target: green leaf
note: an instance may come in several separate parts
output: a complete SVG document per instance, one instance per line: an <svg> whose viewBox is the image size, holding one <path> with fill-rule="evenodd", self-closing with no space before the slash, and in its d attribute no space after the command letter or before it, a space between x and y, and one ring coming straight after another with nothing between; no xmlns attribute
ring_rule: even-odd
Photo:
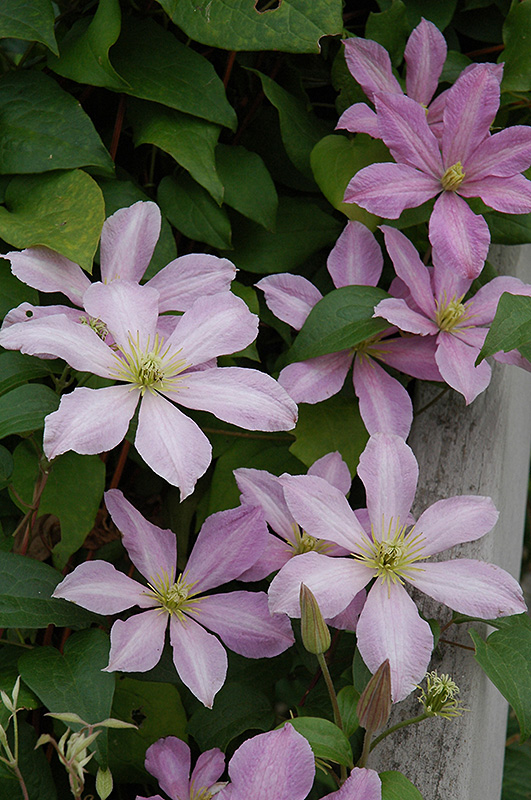
<svg viewBox="0 0 531 800"><path fill-rule="evenodd" d="M9 450L2 445L0 445L0 488L3 488L7 485L12 474L14 465L13 458Z"/></svg>
<svg viewBox="0 0 531 800"><path fill-rule="evenodd" d="M58 172L27 176L15 176L7 187L5 198L5 208L0 207L0 236L15 247L22 248L43 245L55 250L91 272L92 260L97 247L104 219L104 204L101 192L96 182L83 171L75 170L68 172Z"/></svg>
<svg viewBox="0 0 531 800"><path fill-rule="evenodd" d="M4 75L0 84L0 115L2 119L0 130L0 173L37 173L88 166L112 174L114 166L90 119L75 98L62 90L52 78L40 72L22 70Z"/></svg>
<svg viewBox="0 0 531 800"><path fill-rule="evenodd" d="M514 295L504 292L499 301L496 313L476 363L493 354L502 351L507 352L517 348L525 358L531 359L531 297L522 295Z"/></svg>
<svg viewBox="0 0 531 800"><path fill-rule="evenodd" d="M12 692L17 679L19 677L18 660L22 652L20 648L16 646L8 646L0 649L0 689L6 692L11 699ZM24 682L20 683L17 705L26 709L34 709L41 706L41 702L35 694L28 688ZM9 713L4 706L0 706L0 722L5 726ZM2 714L7 715L2 719Z"/></svg>
<svg viewBox="0 0 531 800"><path fill-rule="evenodd" d="M305 0L282 0L278 7L258 13L252 0L217 0L213 3L206 0L158 0L173 22L185 31L189 37L204 44L231 50L280 50L286 52L320 52L319 40L322 36L341 34L342 28L342 0L314 0L310 3Z"/></svg>
<svg viewBox="0 0 531 800"><path fill-rule="evenodd" d="M297 197L280 197L275 232L270 232L250 220L240 219L233 229L233 250L223 254L238 267L254 273L272 273L292 271L320 249L335 242L341 231L342 226L331 216L306 199Z"/></svg>
<svg viewBox="0 0 531 800"><path fill-rule="evenodd" d="M331 291L313 307L287 355L288 363L300 361L353 347L384 330L388 325L387 321L377 318L373 320L374 306L390 295L377 287L365 286L346 286Z"/></svg>
<svg viewBox="0 0 531 800"><path fill-rule="evenodd" d="M460 75L463 70L472 63L471 59L464 54L454 50L449 50L441 74L439 81L444 82L454 83Z"/></svg>
<svg viewBox="0 0 531 800"><path fill-rule="evenodd" d="M37 290L28 286L20 281L11 273L9 261L0 258L0 318L2 318L13 308L24 302L28 302L35 305L39 303L39 298Z"/></svg>
<svg viewBox="0 0 531 800"><path fill-rule="evenodd" d="M133 99L128 103L128 114L133 126L135 147L147 143L155 145L173 157L176 162L187 170L193 178L211 194L219 205L224 199L224 186L216 170L215 150L221 127L207 121L159 104Z"/></svg>
<svg viewBox="0 0 531 800"><path fill-rule="evenodd" d="M92 723L100 722L111 716L111 708L115 685L115 675L102 670L107 665L109 653L109 638L102 630L95 628L75 633L66 640L63 655L53 647L42 647L23 654L19 660L19 669L23 680L38 696L50 712L72 712L78 714L85 722ZM108 756L108 729L102 730L88 750L95 750L95 758L103 768L107 768ZM70 722L69 727L76 732L82 725Z"/></svg>
<svg viewBox="0 0 531 800"><path fill-rule="evenodd" d="M186 741L186 716L177 688L171 684L137 680L123 676L117 683L112 709L112 716L138 725L138 730L109 730L109 763L115 782L145 782L147 777L144 767L145 756L147 748L161 737L174 736Z"/></svg>
<svg viewBox="0 0 531 800"><path fill-rule="evenodd" d="M24 384L0 397L0 438L13 434L21 434L42 428L45 417L57 409L59 402L58 396L48 387L41 384Z"/></svg>
<svg viewBox="0 0 531 800"><path fill-rule="evenodd" d="M49 375L51 371L46 361L38 358L23 354L17 351L8 351L0 354L0 395L25 383L29 380Z"/></svg>
<svg viewBox="0 0 531 800"><path fill-rule="evenodd" d="M491 235L491 239L492 243L509 245L518 244L526 244L531 242L531 214L507 214L495 211L485 216Z"/></svg>
<svg viewBox="0 0 531 800"><path fill-rule="evenodd" d="M401 772L395 771L386 771L379 774L382 784L382 800L423 800L422 796L418 790Z"/></svg>
<svg viewBox="0 0 531 800"><path fill-rule="evenodd" d="M501 87L502 91L531 91L531 62L529 58L529 40L531 36L531 0L523 0L523 2L513 2L503 24L503 33L504 49L499 58L505 63L503 78Z"/></svg>
<svg viewBox="0 0 531 800"><path fill-rule="evenodd" d="M270 230L274 230L278 204L278 199L275 187L270 175L262 159L256 153L251 152L240 146L230 146L218 144L216 151L216 163L219 176L225 188L224 202L245 216Z"/></svg>
<svg viewBox="0 0 531 800"><path fill-rule="evenodd" d="M432 22L442 31L448 26L454 14L457 4L457 0L444 0L444 3L439 0L404 0L407 10L407 15L411 28L416 27L420 22L423 17Z"/></svg>
<svg viewBox="0 0 531 800"><path fill-rule="evenodd" d="M474 629L469 630L476 651L474 657L490 679L514 709L520 725L520 738L522 742L531 735L531 621L526 613L509 617L505 626L495 631L484 641Z"/></svg>
<svg viewBox="0 0 531 800"><path fill-rule="evenodd" d="M48 56L48 67L63 76L78 82L122 91L129 86L113 68L109 60L109 49L117 40L120 33L121 19L119 0L100 0L94 17L89 20L82 19L75 23L61 42L59 57Z"/></svg>
<svg viewBox="0 0 531 800"><path fill-rule="evenodd" d="M402 62L406 41L410 33L405 4L400 0L394 0L390 8L380 13L370 12L367 22L365 33L365 38L376 41L388 51L393 66L397 66Z"/></svg>
<svg viewBox="0 0 531 800"><path fill-rule="evenodd" d="M308 740L315 757L331 761L346 766L352 766L352 749L346 736L334 723L326 719L314 717L298 717L288 721L296 730Z"/></svg>
<svg viewBox="0 0 531 800"><path fill-rule="evenodd" d="M54 53L58 52L54 29L54 10L51 0L32 0L28 4L28 0L3 0L0 9L0 39L7 38L12 38L39 42L47 46Z"/></svg>
<svg viewBox="0 0 531 800"><path fill-rule="evenodd" d="M103 624L104 618L65 600L52 598L51 594L63 577L58 571L47 565L30 558L0 551L0 583L2 590L0 597L0 627L11 628L44 628L51 624L61 627L83 628L93 623Z"/></svg>
<svg viewBox="0 0 531 800"><path fill-rule="evenodd" d="M351 685L343 687L338 693L337 697L339 709L345 735L350 738L354 732L358 729L359 725L356 709L361 694Z"/></svg>
<svg viewBox="0 0 531 800"><path fill-rule="evenodd" d="M505 749L505 754L503 780L501 800L529 800L531 794L529 787L529 777L531 774L531 742L528 741L523 745L512 744Z"/></svg>
<svg viewBox="0 0 531 800"><path fill-rule="evenodd" d="M19 766L25 782L29 800L57 800L55 785L51 770L45 754L45 748L40 747L35 751L35 746L37 739L37 734L33 726L26 722L19 720ZM0 763L0 796L12 800L24 800L18 780L12 771Z"/></svg>
<svg viewBox="0 0 531 800"><path fill-rule="evenodd" d="M207 243L217 248L231 248L231 227L229 219L224 209L219 207L207 191L198 184L186 173L181 173L177 177L167 176L163 178L158 187L157 199L161 208L172 224L181 232L192 239Z"/></svg>
<svg viewBox="0 0 531 800"><path fill-rule="evenodd" d="M113 64L119 73L129 84L131 88L123 90L136 97L157 102L235 130L237 122L236 115L226 98L224 86L211 64L198 53L182 44L174 35L150 19L146 18L141 20L129 20L123 25L122 32L112 51Z"/></svg>
<svg viewBox="0 0 531 800"><path fill-rule="evenodd" d="M213 709L200 708L189 718L188 731L194 738L202 751L215 747L225 750L233 739L248 730L253 729L264 731L270 730L274 722L274 712L268 697L250 686L230 682L225 684L216 696Z"/></svg>
<svg viewBox="0 0 531 800"><path fill-rule="evenodd" d="M354 175L362 168L376 162L392 161L389 151L381 141L373 139L363 134L358 134L353 140L341 135L329 135L318 142L311 154L311 164L315 180L325 196L334 207L346 215L349 219L362 222L371 230L375 230L381 218L372 214L353 203L344 203L343 198L348 184Z"/></svg>
<svg viewBox="0 0 531 800"><path fill-rule="evenodd" d="M355 474L360 455L368 440L368 434L359 414L358 406L351 398L337 395L316 405L300 404L297 427L291 432L296 438L289 451L309 467L319 458L335 450L339 451L349 468L351 474Z"/></svg>

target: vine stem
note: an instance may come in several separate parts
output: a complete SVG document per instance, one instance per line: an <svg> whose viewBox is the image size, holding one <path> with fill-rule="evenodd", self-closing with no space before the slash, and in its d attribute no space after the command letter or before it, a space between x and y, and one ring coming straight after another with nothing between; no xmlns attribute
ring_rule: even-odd
<svg viewBox="0 0 531 800"><path fill-rule="evenodd" d="M370 747L371 752L382 740L392 733L400 729L410 725L418 723L430 717L430 715L426 713L422 713L422 714L404 721L398 723L392 726L388 729L375 738Z"/></svg>
<svg viewBox="0 0 531 800"><path fill-rule="evenodd" d="M317 657L320 668L327 687L333 711L334 721L338 728L343 732L343 725L336 694L326 660L323 653L318 653ZM345 765L340 765L341 779L341 785L345 782L347 777Z"/></svg>

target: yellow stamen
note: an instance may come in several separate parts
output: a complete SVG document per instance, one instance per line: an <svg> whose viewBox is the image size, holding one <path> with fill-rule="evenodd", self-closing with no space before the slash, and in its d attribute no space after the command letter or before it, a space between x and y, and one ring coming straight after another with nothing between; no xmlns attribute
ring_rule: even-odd
<svg viewBox="0 0 531 800"><path fill-rule="evenodd" d="M444 190L449 191L456 191L461 186L466 174L463 169L461 162L459 160L458 162L446 169L441 179L441 183Z"/></svg>

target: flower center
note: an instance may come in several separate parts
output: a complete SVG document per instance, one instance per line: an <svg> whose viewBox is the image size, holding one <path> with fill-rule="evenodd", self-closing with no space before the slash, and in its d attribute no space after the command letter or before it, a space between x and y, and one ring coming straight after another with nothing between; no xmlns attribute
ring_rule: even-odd
<svg viewBox="0 0 531 800"><path fill-rule="evenodd" d="M170 615L175 614L182 620L185 612L190 613L198 610L195 607L199 601L199 598L193 599L194 595L193 588L196 582L187 583L186 574L180 574L176 581L174 578L173 568L170 574L163 571L157 574L148 584L151 590L143 593L152 598Z"/></svg>
<svg viewBox="0 0 531 800"><path fill-rule="evenodd" d="M463 322L470 316L465 305L461 302L462 298L454 298L448 302L444 301L436 301L436 321L441 331L450 331Z"/></svg>
<svg viewBox="0 0 531 800"><path fill-rule="evenodd" d="M459 160L458 162L446 169L441 179L441 183L444 190L449 191L456 191L461 186L466 174L463 169L461 162Z"/></svg>
<svg viewBox="0 0 531 800"><path fill-rule="evenodd" d="M395 521L392 516L386 531L382 523L382 540L375 538L374 531L371 525L371 538L365 535L364 546L360 547L361 554L353 554L355 558L363 563L372 570L375 578L380 578L390 586L391 583L403 583L403 577L407 575L408 579L412 580L411 571L422 571L422 568L411 566L421 558L424 542L424 536L415 532L415 527L402 526L399 519Z"/></svg>
<svg viewBox="0 0 531 800"><path fill-rule="evenodd" d="M295 539L295 542L287 542L293 551L293 556L314 551L324 553L331 548L331 544L320 539L311 536L303 530L294 522L292 527L293 527Z"/></svg>
<svg viewBox="0 0 531 800"><path fill-rule="evenodd" d="M351 352L354 354L358 354L359 357L367 357L371 356L382 360L384 355L388 352L385 348L384 344L381 341L381 334L377 334L359 343L351 348Z"/></svg>
<svg viewBox="0 0 531 800"><path fill-rule="evenodd" d="M91 329L95 331L99 338L105 341L107 336L109 332L107 326L102 320L88 316L88 317L82 315L79 319L81 324L88 325Z"/></svg>
<svg viewBox="0 0 531 800"><path fill-rule="evenodd" d="M209 789L205 787L200 787L197 791L191 784L190 791L190 800L210 800L213 796Z"/></svg>
<svg viewBox="0 0 531 800"><path fill-rule="evenodd" d="M157 390L166 391L175 390L179 381L183 379L181 374L190 366L185 360L178 357L181 350L172 350L169 346L163 349L164 339L155 334L152 348L148 337L147 347L141 349L138 331L135 339L129 334L128 348L120 347L120 353L115 353L118 363L118 367L114 372L114 376L131 384L141 391L142 395L148 390L153 393Z"/></svg>

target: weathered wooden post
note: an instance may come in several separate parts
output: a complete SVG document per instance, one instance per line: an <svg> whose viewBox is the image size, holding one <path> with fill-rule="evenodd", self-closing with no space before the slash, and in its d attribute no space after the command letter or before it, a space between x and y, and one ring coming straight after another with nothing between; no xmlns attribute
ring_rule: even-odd
<svg viewBox="0 0 531 800"><path fill-rule="evenodd" d="M439 499L457 494L478 494L491 496L501 515L495 529L480 540L459 547L459 555L493 562L519 577L529 465L531 434L531 375L518 368L494 364L491 386L468 407L459 393L449 391L415 419L409 441L419 462L420 474L416 514ZM372 754L369 765L377 770L400 769L416 785L425 800L500 800L507 712L507 704L476 663L470 650L451 644L441 643L430 668L450 674L460 688L460 699L471 711L454 720L434 719L399 730L384 740ZM531 282L531 245L514 247L492 247L489 258L501 274L511 274ZM451 613L429 598L417 596L422 614L444 621L450 619ZM418 701L413 695L394 708L390 725L419 713ZM441 638L469 647L473 644L465 625L453 625ZM416 409L423 407L441 391L426 384L420 387L416 400ZM484 636L488 626L475 624Z"/></svg>

